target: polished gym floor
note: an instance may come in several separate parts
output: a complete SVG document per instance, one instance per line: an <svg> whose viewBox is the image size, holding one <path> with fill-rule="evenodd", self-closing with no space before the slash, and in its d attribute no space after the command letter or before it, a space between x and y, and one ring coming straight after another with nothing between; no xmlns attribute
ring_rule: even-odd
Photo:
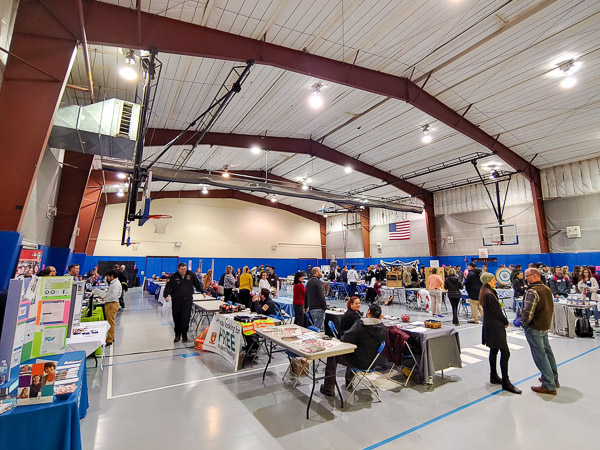
<svg viewBox="0 0 600 450"><path fill-rule="evenodd" d="M325 397L316 390L308 421L305 416L311 384L306 378L294 389L291 381L281 381L288 362L282 354L276 355L263 383L262 374L267 357L263 354L253 363L236 373L219 355L195 351L192 342L174 344L170 310L160 306L153 297L136 288L126 294L127 308L118 313L115 345L108 347L103 369L95 368L93 359L88 359L89 411L80 424L84 449L315 449L410 448L563 449L569 448L596 449L599 445L594 433L599 419L600 338L553 338L551 342L559 367L561 387L557 396L539 395L529 389L538 383L538 374L522 331L511 326L507 331L511 349L510 378L524 392L520 396L503 392L490 383L486 348L481 345L481 325L468 324L463 317L459 329L464 368L438 372L431 387L412 382L405 388L381 376L376 381L381 387L382 403L375 401L368 391L359 394L341 409L339 399ZM398 304L383 308L384 314L401 315L407 310ZM428 314L410 311L411 320L424 320ZM342 382L344 366L338 368L338 381ZM444 322L451 326L450 317L444 312Z"/></svg>

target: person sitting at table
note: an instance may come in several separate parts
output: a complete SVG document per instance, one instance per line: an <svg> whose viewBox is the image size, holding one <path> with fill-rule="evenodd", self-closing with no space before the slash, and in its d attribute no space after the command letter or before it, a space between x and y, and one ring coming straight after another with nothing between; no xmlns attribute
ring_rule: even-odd
<svg viewBox="0 0 600 450"><path fill-rule="evenodd" d="M268 279L268 274L266 271L262 271L264 272L261 272L261 278L259 281L258 286L259 290L264 289L262 288L267 289L270 291L271 289L271 285Z"/></svg>
<svg viewBox="0 0 600 450"><path fill-rule="evenodd" d="M294 320L294 324L304 327L304 314L305 294L306 290L303 283L305 276L304 272L300 271L295 274L294 278L293 287L293 298Z"/></svg>
<svg viewBox="0 0 600 450"><path fill-rule="evenodd" d="M206 293L216 298L218 294L217 295L217 291L213 285L213 272L210 268L204 276L203 281L203 288Z"/></svg>
<svg viewBox="0 0 600 450"><path fill-rule="evenodd" d="M254 296L252 300L251 311L258 314L267 315L272 315L276 314L276 306L274 302L270 297L270 289L262 288L258 294Z"/></svg>
<svg viewBox="0 0 600 450"><path fill-rule="evenodd" d="M577 286L580 293L586 298L593 301L598 301L598 293L599 286L596 280L592 276L592 274L589 268L584 265L579 277L579 282ZM598 309L597 305L592 308L594 312L595 320L595 326L598 327L599 325L599 318ZM589 318L590 313L588 308L586 311L586 316Z"/></svg>
<svg viewBox="0 0 600 450"><path fill-rule="evenodd" d="M489 358L490 370L490 384L502 384L503 390L520 395L522 391L515 387L510 381L508 373L508 364L510 353L507 342L506 329L508 326L508 321L501 308L496 291L496 280L493 274L484 272L480 277L482 284L479 295L479 302L483 308L484 313L483 316L482 343L490 348ZM496 364L498 352L501 354L500 363L502 378L498 377Z"/></svg>
<svg viewBox="0 0 600 450"><path fill-rule="evenodd" d="M352 296L347 302L347 309L344 313L342 317L339 331L340 337L354 325L358 321L363 318L360 312L361 302L359 296Z"/></svg>
<svg viewBox="0 0 600 450"><path fill-rule="evenodd" d="M345 380L345 387L349 389L353 376L351 368L367 369L376 355L381 344L385 339L387 332L386 328L381 321L381 307L375 304L371 304L367 312L367 317L357 321L341 338L341 342L355 344L357 347L353 353L327 358L324 383L320 388L320 392L327 396L334 396L335 378L336 374L337 364L341 364L346 366Z"/></svg>
<svg viewBox="0 0 600 450"><path fill-rule="evenodd" d="M562 267L555 267L555 274L549 279L548 284L555 298L564 298L568 297L570 290L571 285L569 279L564 275Z"/></svg>

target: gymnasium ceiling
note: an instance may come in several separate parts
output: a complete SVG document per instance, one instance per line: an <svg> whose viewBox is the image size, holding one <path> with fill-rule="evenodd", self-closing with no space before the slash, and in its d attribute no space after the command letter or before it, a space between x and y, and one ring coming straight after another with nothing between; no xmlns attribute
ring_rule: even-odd
<svg viewBox="0 0 600 450"><path fill-rule="evenodd" d="M472 0L321 1L261 0L142 0L140 10L154 14L276 44L412 80L455 111L467 119L540 169L598 156L599 151L600 95L600 4L594 0L510 0L494 1ZM491 153L486 148L405 102L270 66L255 64L243 86L211 130L215 132L311 139L398 177L440 162L447 162L476 153ZM407 195L378 179L354 171L347 175L344 167L308 155L261 151L257 156L247 149L199 145L185 165L186 169L245 171L268 170L271 174L294 180L308 176L312 187L341 193L371 187L367 194L385 198ZM210 104L235 62L163 53L158 55L163 67L149 128L183 129ZM118 98L134 102L142 82L127 81L118 74L125 61L121 48L89 45L96 100ZM426 189L477 175L471 163L413 178L408 181ZM557 63L575 59L577 84L569 89L563 89ZM87 86L81 46L68 81L72 85ZM300 198L278 197L279 202L310 211L320 210L322 202ZM88 104L90 100L86 92L66 89L62 104ZM310 86L321 81L323 106L317 110L309 107ZM156 165L173 168L184 147L174 146ZM152 190L198 190L198 185L156 182ZM498 170L512 170L495 155L479 161L481 168L493 163ZM424 145L422 125L430 124L433 141ZM136 1L113 0L105 2L133 9ZM160 147L146 147L145 158L157 152Z"/></svg>

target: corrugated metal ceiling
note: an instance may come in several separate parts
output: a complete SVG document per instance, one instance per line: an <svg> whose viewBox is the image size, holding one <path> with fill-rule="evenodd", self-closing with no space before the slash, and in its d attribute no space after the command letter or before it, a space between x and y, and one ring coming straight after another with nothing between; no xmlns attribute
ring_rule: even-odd
<svg viewBox="0 0 600 450"><path fill-rule="evenodd" d="M593 0L433 1L349 1L337 2L250 0L182 1L178 0L143 0L141 10L249 37L335 59L382 71L400 76L410 76L422 85L425 73L434 72L424 88L461 114L471 104L467 118L522 156L542 168L597 157L600 137L596 128L600 120L600 4ZM267 66L255 66L243 87L213 128L217 132L320 139L326 136L323 144L398 176L435 163L486 150L473 141L402 102L333 83L325 83L323 108L317 112L306 104L310 85L321 80ZM164 67L150 127L181 129L207 108L234 62L160 53ZM311 176L315 187L339 191L349 191L373 184L381 186L381 181L356 173L346 175L340 166L307 156L272 152L257 156L240 149L198 146L186 166L205 169L272 170L273 174L293 179L299 176ZM122 80L117 73L125 58L119 49L99 46L90 48L94 79L99 99L117 97L134 102L138 83ZM476 175L470 164L409 180L426 188ZM557 63L574 56L583 64L577 74L578 84L570 90L562 89L552 72ZM85 86L85 71L80 49L69 82ZM66 90L64 104L87 103L84 93ZM434 141L424 146L420 125L432 124ZM280 201L314 210L314 201L287 198ZM387 196L404 195L394 188L380 187L369 194ZM175 147L160 162L173 165L183 148ZM334 130L378 104L382 103L347 126ZM130 8L130 0L108 2ZM173 190L183 188L172 182L166 189Z"/></svg>

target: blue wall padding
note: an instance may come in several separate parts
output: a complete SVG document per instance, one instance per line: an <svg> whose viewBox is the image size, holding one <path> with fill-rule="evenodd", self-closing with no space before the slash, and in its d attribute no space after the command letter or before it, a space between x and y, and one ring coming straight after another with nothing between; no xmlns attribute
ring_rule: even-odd
<svg viewBox="0 0 600 450"><path fill-rule="evenodd" d="M4 289L8 287L9 281L14 275L21 249L22 241L23 237L20 233L11 231L0 231L0 289Z"/></svg>

